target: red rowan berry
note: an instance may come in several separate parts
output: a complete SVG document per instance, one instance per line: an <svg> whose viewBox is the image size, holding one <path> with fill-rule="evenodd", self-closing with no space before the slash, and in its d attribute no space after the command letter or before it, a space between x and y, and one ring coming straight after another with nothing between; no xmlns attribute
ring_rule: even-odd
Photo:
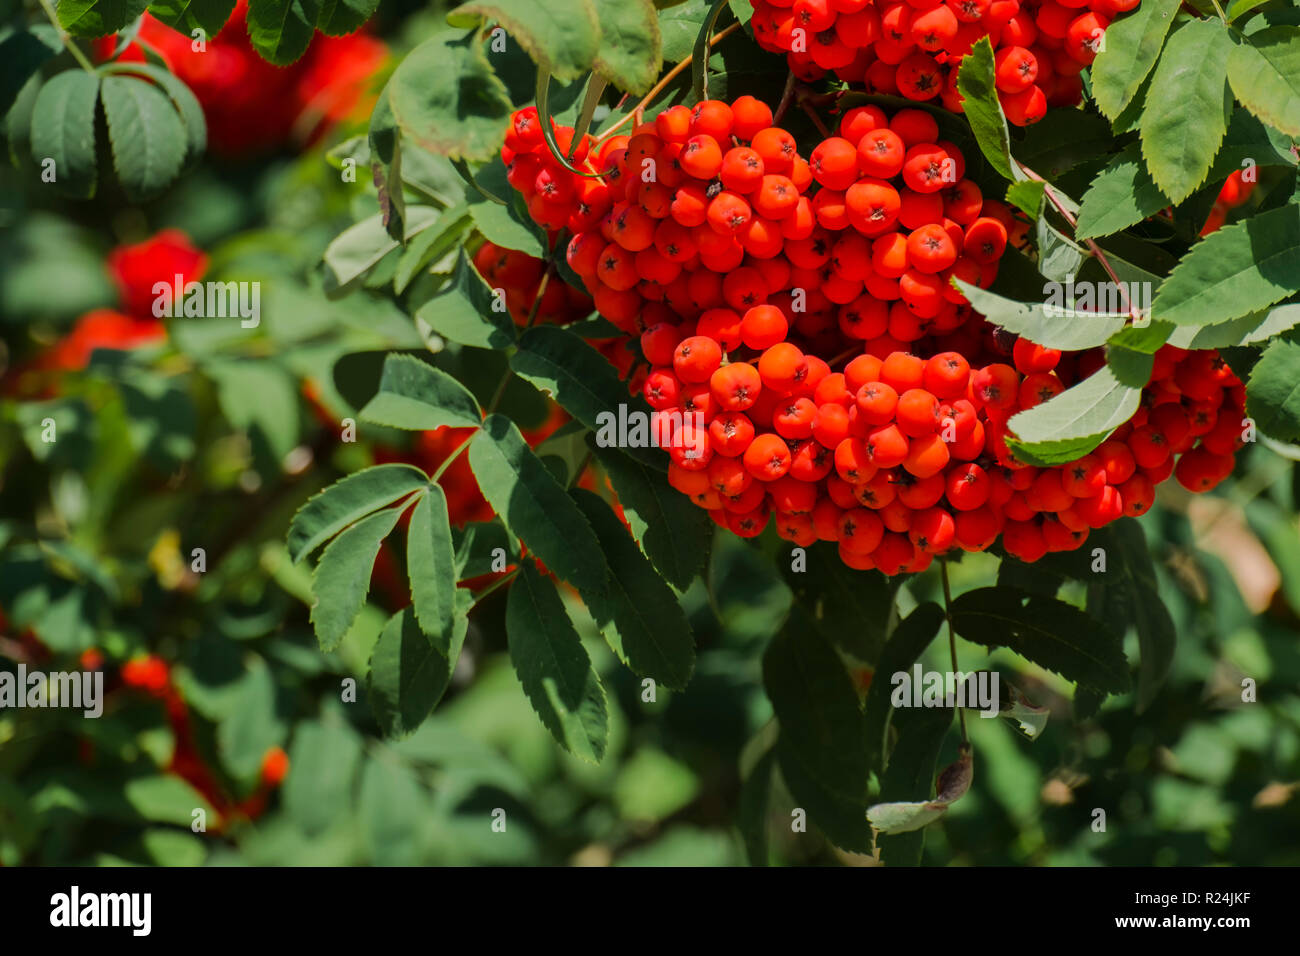
<svg viewBox="0 0 1300 956"><path fill-rule="evenodd" d="M721 456L734 457L742 455L755 436L755 429L749 418L741 412L733 412L723 411L709 425L710 441L715 451Z"/></svg>
<svg viewBox="0 0 1300 956"><path fill-rule="evenodd" d="M750 349L769 349L778 342L783 342L790 326L783 312L774 306L753 306L745 315L741 322L741 338Z"/></svg>
<svg viewBox="0 0 1300 956"><path fill-rule="evenodd" d="M723 352L717 342L705 336L696 335L688 338L679 343L674 353L673 362L674 371L681 382L698 383L707 382L719 366Z"/></svg>
<svg viewBox="0 0 1300 956"><path fill-rule="evenodd" d="M909 534L910 539L915 546L934 554L940 554L949 550L954 543L956 527L952 515L942 508L933 507L920 512L914 516Z"/></svg>
<svg viewBox="0 0 1300 956"><path fill-rule="evenodd" d="M768 433L756 436L746 449L743 456L745 466L755 478L765 482L772 481L785 475L789 470L791 462L791 455L788 445L780 436Z"/></svg>

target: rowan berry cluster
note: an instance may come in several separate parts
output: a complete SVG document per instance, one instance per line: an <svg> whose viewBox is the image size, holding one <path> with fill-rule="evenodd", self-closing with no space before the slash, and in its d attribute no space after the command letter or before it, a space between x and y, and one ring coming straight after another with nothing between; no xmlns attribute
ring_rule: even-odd
<svg viewBox="0 0 1300 956"><path fill-rule="evenodd" d="M956 87L958 66L975 42L987 35L995 51L995 76L999 98L1009 122L1022 126L1041 120L1048 105L1077 105L1083 92L1079 73L1093 62L1110 19L1137 6L1137 0L910 0L888 3L871 0L751 0L755 11L751 23L756 41L767 50L785 53L795 76L810 81L831 70L846 82L865 84L868 90L921 101L939 98L948 110L962 112L961 98Z"/></svg>
<svg viewBox="0 0 1300 956"><path fill-rule="evenodd" d="M492 288L502 290L506 307L515 324L522 327L527 324L546 267L544 262L523 252L505 249L490 242L484 242L474 255L473 261L476 269ZM593 310L594 306L590 295L561 281L549 281L542 293L534 319L535 323L566 324L586 318Z"/></svg>
<svg viewBox="0 0 1300 956"><path fill-rule="evenodd" d="M595 308L591 296L552 275L543 289L542 281L547 266L544 262L523 252L505 249L485 241L476 252L473 260L476 269L493 289L502 291L506 308L517 326L526 327L540 288L541 295L533 322L566 325L585 319ZM626 338L588 338L589 343L598 351L625 377L632 369L634 355L626 346Z"/></svg>
<svg viewBox="0 0 1300 956"><path fill-rule="evenodd" d="M738 536L757 536L771 520L782 537L798 545L834 540L846 565L891 573L920 570L948 549L985 550L1001 536L1006 550L1026 560L1082 545L1090 529L1151 507L1154 485L1173 474L1194 491L1210 487L1228 474L1241 433L1242 387L1216 353L1161 349L1147 395L1151 404L1092 454L1062 467L1034 468L1014 459L1007 445L1009 418L1054 396L1103 366L1102 350L1065 354L998 331L974 312L950 278L988 287L1016 223L1010 210L963 177L964 159L924 110L859 107L842 114L838 131L803 157L764 103L744 96L730 105L716 101L669 109L629 136L572 145L572 131L560 128L556 137L580 170L601 173L581 178L548 156L534 112L516 113L503 155L511 182L522 192L535 219L548 229L570 231L566 260L587 286L599 311L638 342L649 369L639 381L670 459L669 482Z"/></svg>

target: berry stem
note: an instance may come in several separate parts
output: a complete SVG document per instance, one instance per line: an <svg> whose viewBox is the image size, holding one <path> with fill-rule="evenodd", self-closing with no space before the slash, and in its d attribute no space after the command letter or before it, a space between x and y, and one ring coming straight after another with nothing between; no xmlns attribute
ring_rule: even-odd
<svg viewBox="0 0 1300 956"><path fill-rule="evenodd" d="M1118 290L1123 304L1134 321L1139 321L1141 317L1129 300L1126 285L1121 281L1101 248L1091 239L1084 239L1084 243L1092 256L1096 258ZM1072 230L1077 228L1077 219L1068 209L1056 194L1053 186L1038 174L1021 163L1017 163L1024 174L1031 180L1044 183L1044 194L1070 226Z"/></svg>
<svg viewBox="0 0 1300 956"><path fill-rule="evenodd" d="M477 433L477 428L469 437L458 446L453 451L439 466L435 471L431 477L431 483L437 483L443 474L456 459L468 448L470 443ZM508 377L504 381L508 380Z"/></svg>
<svg viewBox="0 0 1300 956"><path fill-rule="evenodd" d="M950 607L951 603L951 593L948 572L947 559L941 557L939 561L944 601L944 613L947 627L950 651L951 667L955 679L959 672L958 659L955 641L955 634L952 623ZM963 747L969 746L964 709L958 706L958 711Z"/></svg>
<svg viewBox="0 0 1300 956"><path fill-rule="evenodd" d="M94 66L77 44L64 29L60 23L51 0L40 0L40 5L57 33L64 47L88 73L95 74L96 70Z"/></svg>
<svg viewBox="0 0 1300 956"><path fill-rule="evenodd" d="M518 568L504 575L487 586L475 596L474 600L469 610L472 610L489 595L498 589L511 582L518 574Z"/></svg>
<svg viewBox="0 0 1300 956"><path fill-rule="evenodd" d="M530 308L525 328L531 328L534 324L537 317L542 299L547 289L551 277L555 270L554 263L551 261L546 269L535 293L534 300Z"/></svg>
<svg viewBox="0 0 1300 956"><path fill-rule="evenodd" d="M612 136L634 119L657 97L663 92L666 87L691 65L694 56L688 56L665 75L638 103L631 111L614 125L599 135L596 139L597 145ZM708 44L711 48L740 28L741 24L737 21L712 37Z"/></svg>
<svg viewBox="0 0 1300 956"><path fill-rule="evenodd" d="M823 138L828 139L833 135L822 120L812 108L807 101L800 97L799 100L799 105L813 123Z"/></svg>
<svg viewBox="0 0 1300 956"><path fill-rule="evenodd" d="M788 108L794 94L796 78L792 71L788 73L781 98L773 115L772 126L779 126L780 122Z"/></svg>

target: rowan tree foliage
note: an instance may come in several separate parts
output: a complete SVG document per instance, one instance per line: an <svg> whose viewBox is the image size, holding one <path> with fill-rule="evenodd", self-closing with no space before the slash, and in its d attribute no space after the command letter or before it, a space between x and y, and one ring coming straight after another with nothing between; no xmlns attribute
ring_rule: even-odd
<svg viewBox="0 0 1300 956"><path fill-rule="evenodd" d="M109 671L114 705L100 724L64 713L0 711L18 744L0 783L0 861L274 859L396 863L582 860L726 862L768 862L1171 862L1155 844L1178 832L1177 862L1285 862L1270 827L1294 828L1296 624L1300 593L1295 461L1300 458L1300 192L1300 6L1293 2L793 0L484 0L387 21L378 4L42 2L5 9L0 110L21 227L1 300L14 336L4 394L3 657ZM208 86L201 67L220 51L286 91L272 103ZM259 289L259 315L181 307L189 283ZM307 145L301 158L212 171L208 127L224 153ZM116 245L105 272L74 231L143 238L134 218L186 230ZM197 807L217 821L209 838L183 832ZM1111 779L1152 765L1166 772L1141 784ZM103 842L84 829L104 817L120 828ZM62 751L20 744L59 734ZM158 314L158 280L178 306Z"/></svg>

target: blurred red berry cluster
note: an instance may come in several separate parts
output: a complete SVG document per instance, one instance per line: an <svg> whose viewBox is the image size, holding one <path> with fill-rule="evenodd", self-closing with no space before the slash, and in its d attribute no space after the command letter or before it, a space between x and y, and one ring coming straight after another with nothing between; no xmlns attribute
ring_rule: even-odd
<svg viewBox="0 0 1300 956"><path fill-rule="evenodd" d="M291 143L312 141L362 106L371 80L388 54L383 41L363 31L342 38L318 34L300 61L283 68L264 61L250 44L245 24L248 0L239 0L222 30L199 48L194 39L145 14L137 39L119 57L125 62L144 62L146 47L160 54L172 71L192 89L204 109L210 146L214 151L231 157L269 151ZM117 41L114 35L95 42L97 59L109 59Z"/></svg>

